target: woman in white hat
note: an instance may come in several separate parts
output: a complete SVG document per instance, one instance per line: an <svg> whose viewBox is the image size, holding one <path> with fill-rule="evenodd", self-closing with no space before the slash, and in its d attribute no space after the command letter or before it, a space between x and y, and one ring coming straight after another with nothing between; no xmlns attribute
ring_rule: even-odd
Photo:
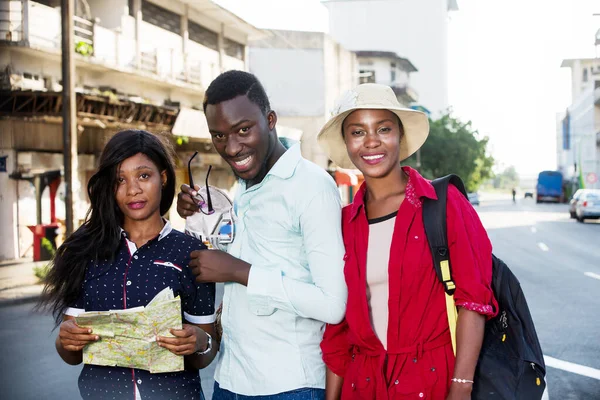
<svg viewBox="0 0 600 400"><path fill-rule="evenodd" d="M318 135L318 141L334 163L343 168L358 168L366 180L352 203L343 209L343 230L346 253L345 275L349 293L346 318L340 325L328 325L322 342L323 358L328 368L327 399L436 399L470 399L474 373L483 338L485 319L496 315L497 305L491 287L492 248L486 233L474 209L459 191L451 184L448 192L447 213L448 237L453 277L457 287L454 296L459 312L457 327L457 357L454 356L446 311L445 293L436 275L422 220L422 198L437 198L433 186L414 169L399 165L423 145L428 135L429 127L427 116L421 112L401 107L391 87L375 84L363 84L343 95L334 114Z"/></svg>

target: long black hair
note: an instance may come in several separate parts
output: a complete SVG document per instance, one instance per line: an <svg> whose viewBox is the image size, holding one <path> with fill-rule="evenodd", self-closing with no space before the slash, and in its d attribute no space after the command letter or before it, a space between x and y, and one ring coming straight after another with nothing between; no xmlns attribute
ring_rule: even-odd
<svg viewBox="0 0 600 400"><path fill-rule="evenodd" d="M118 249L120 241L120 230L124 217L115 199L117 184L117 171L123 161L139 153L146 155L158 167L159 171L166 171L167 181L161 192L160 214L164 215L170 208L175 194L175 173L172 147L165 141L146 131L140 130L126 130L117 133L109 140L102 152L97 172L90 178L87 188L91 205L87 212L85 221L57 250L51 263L51 267L44 281L45 285L39 306L51 309L57 326L61 323L64 311L78 299L84 279L86 266L99 260L113 259Z"/></svg>

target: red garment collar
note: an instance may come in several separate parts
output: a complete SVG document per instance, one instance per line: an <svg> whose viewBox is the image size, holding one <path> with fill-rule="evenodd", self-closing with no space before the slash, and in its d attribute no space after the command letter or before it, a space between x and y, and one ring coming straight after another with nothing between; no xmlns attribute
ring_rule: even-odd
<svg viewBox="0 0 600 400"><path fill-rule="evenodd" d="M414 169L405 165L402 169L409 177L406 189L406 198L416 209L422 206L422 197L426 197L432 199L437 200L437 196L433 187L429 180L424 178ZM356 194L352 203L349 207L351 207L350 219L351 221L356 218L361 209L364 205L364 198L366 191L366 180L361 186L359 190Z"/></svg>

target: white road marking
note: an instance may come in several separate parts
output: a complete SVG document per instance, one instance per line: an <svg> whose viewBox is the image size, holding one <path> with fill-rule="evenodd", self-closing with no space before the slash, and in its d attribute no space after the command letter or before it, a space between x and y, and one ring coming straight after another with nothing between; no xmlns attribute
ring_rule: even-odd
<svg viewBox="0 0 600 400"><path fill-rule="evenodd" d="M535 227L531 227L531 231L532 233L536 233L537 232L537 228Z"/></svg>
<svg viewBox="0 0 600 400"><path fill-rule="evenodd" d="M544 359L546 366L558 369L588 377L595 379L600 380L600 370L593 368L569 362L561 360L548 356L544 355Z"/></svg>
<svg viewBox="0 0 600 400"><path fill-rule="evenodd" d="M586 275L586 276L600 280L600 275L592 272L585 272L584 275Z"/></svg>
<svg viewBox="0 0 600 400"><path fill-rule="evenodd" d="M548 387L547 383L541 400L549 400Z"/></svg>
<svg viewBox="0 0 600 400"><path fill-rule="evenodd" d="M538 247L543 251L547 251L545 252L549 251L549 247L544 243L542 242L538 242Z"/></svg>

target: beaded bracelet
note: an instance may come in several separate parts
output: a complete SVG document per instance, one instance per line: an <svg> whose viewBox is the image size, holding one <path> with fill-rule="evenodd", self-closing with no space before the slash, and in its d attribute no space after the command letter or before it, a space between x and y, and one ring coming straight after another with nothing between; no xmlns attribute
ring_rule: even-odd
<svg viewBox="0 0 600 400"><path fill-rule="evenodd" d="M473 384L474 382L475 381L471 380L456 378L452 378L451 380L452 382L463 383L469 383Z"/></svg>

